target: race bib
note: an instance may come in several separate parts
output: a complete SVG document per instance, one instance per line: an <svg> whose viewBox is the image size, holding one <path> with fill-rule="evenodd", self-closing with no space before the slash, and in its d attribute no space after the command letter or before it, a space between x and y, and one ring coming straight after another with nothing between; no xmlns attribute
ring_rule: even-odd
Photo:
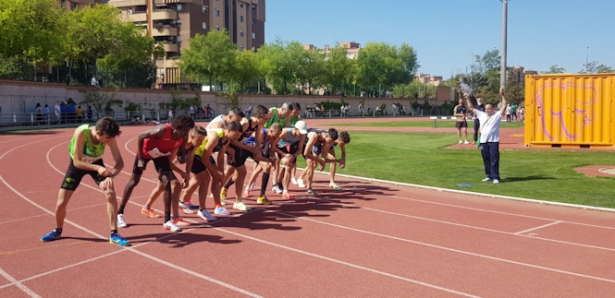
<svg viewBox="0 0 615 298"><path fill-rule="evenodd" d="M170 152L166 153L164 153L160 152L158 148L154 148L154 149L147 151L148 155L149 155L153 158L157 158L170 155Z"/></svg>
<svg viewBox="0 0 615 298"><path fill-rule="evenodd" d="M95 162L100 159L102 158L100 157L92 157L84 155L83 155L81 159L81 161L87 163L91 164Z"/></svg>

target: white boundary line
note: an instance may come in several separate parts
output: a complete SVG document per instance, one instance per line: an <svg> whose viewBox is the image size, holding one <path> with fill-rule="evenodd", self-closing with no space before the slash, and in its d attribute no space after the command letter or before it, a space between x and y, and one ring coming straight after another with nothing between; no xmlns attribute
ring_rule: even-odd
<svg viewBox="0 0 615 298"><path fill-rule="evenodd" d="M474 295L446 288L404 277L381 271L347 262L316 254L279 244L246 235L221 228L216 228L217 230L243 238L269 245L316 258L328 261L353 268L362 270L377 274L396 279L416 284L430 288L467 297L480 297Z"/></svg>
<svg viewBox="0 0 615 298"><path fill-rule="evenodd" d="M330 261L340 264L367 271L417 284L435 289L468 297L478 297L473 295L434 285L403 277L365 267L349 263L319 255L296 249L245 235L216 227L212 227L212 228L244 238L263 243L273 246L287 249L288 250ZM189 273L192 272L184 268L146 254L139 251L134 251L130 248L126 248L136 253L141 254L145 257L181 271ZM56 146L48 150L47 156L47 160L50 166L59 173L63 173L52 164L49 158L49 154ZM254 211L267 210L266 207L262 209L253 209ZM89 185L85 184L88 187L97 190L99 190ZM196 224L197 222L190 220L185 220ZM211 224L219 223L221 221L217 221Z"/></svg>
<svg viewBox="0 0 615 298"><path fill-rule="evenodd" d="M127 247L122 247L125 249L142 256L159 263L180 271L186 273L195 277L200 278L219 285L251 297L261 297L256 294L224 282L179 266L158 258L139 251L133 248ZM64 173L52 164L50 158L50 153L57 147L64 143L61 143L48 150L46 156L48 164L57 172L62 175ZM92 231L91 231L84 227L66 220L70 224L101 239L109 239ZM4 183L16 193L18 193L18 191L14 189L3 180L1 175L0 178ZM89 188L100 191L101 190L84 183L83 185ZM122 199L118 195L117 199ZM33 204L37 203L32 202ZM45 209L43 207L39 207Z"/></svg>
<svg viewBox="0 0 615 298"><path fill-rule="evenodd" d="M551 226L561 223L561 221L557 221L550 223L536 227L521 231L514 233L514 234L518 235L527 233L528 232L534 231L540 229Z"/></svg>
<svg viewBox="0 0 615 298"><path fill-rule="evenodd" d="M577 222L550 218L533 216L507 212L478 208L457 205L425 200L418 199L407 197L402 197L394 195L392 197L400 199L424 203L437 205L450 207L454 208L484 212L498 214L513 216L518 217L534 219L548 221L560 221L564 223L599 228L615 230L615 227L611 227Z"/></svg>
<svg viewBox="0 0 615 298"><path fill-rule="evenodd" d="M119 251L126 250L137 254L159 263L183 272L198 278L200 278L227 288L251 297L260 297L259 295L242 289L238 287L225 283L221 281L173 264L155 257L136 250L136 249L128 247L124 247ZM51 215L55 214L54 213L31 200L14 188L0 175L0 181L13 192L29 203L41 210ZM107 240L109 238L103 236L80 225L69 220L65 220L65 222L89 234L101 239ZM36 295L36 294L24 286L18 281L13 278L11 278L12 284L18 286L23 291L31 296L30 292ZM50 166L59 173L63 173L52 164L49 158L49 154L52 150L65 142L63 142L48 150L47 155L47 160ZM44 140L40 140L35 142L25 144L14 148L4 153L0 158L0 160L9 153L17 149ZM97 189L86 184L86 186ZM85 261L86 262L90 262L93 260ZM37 295L36 297L41 297Z"/></svg>
<svg viewBox="0 0 615 298"><path fill-rule="evenodd" d="M0 275L7 279L7 280L11 283L7 285L14 285L31 297L38 298L42 297L36 293L29 288L24 285L19 281L18 281L12 276L0 268Z"/></svg>
<svg viewBox="0 0 615 298"><path fill-rule="evenodd" d="M536 265L495 257L446 247L428 243L421 242L374 232L354 228L336 224L315 220L310 218L302 217L276 211L270 211L285 216L304 220L320 224L331 226L356 232L380 237L414 244L447 251L491 260L542 270L591 279L615 284L615 280L587 275L578 273Z"/></svg>
<svg viewBox="0 0 615 298"><path fill-rule="evenodd" d="M615 208L598 207L574 204L567 203L555 202L532 199L508 196L474 192L459 190L436 187L414 184L399 182L356 176L336 173L336 176L340 176L348 178L372 182L376 182L388 184L405 186L433 190L443 192L447 192L470 195L502 199L526 202L547 205L551 205L565 207L570 207L580 209L610 212L615 212ZM328 174L328 172L322 172L322 174Z"/></svg>
<svg viewBox="0 0 615 298"><path fill-rule="evenodd" d="M558 221L524 231L515 233L498 230L463 224L441 220L422 217L379 209L368 207L364 207L320 198L314 197L315 201L316 200L334 203L342 205L347 205L352 208L361 209L388 214L420 220L455 226L501 234L508 235L514 235L538 240L563 244L580 247L610 251L615 252L615 248L612 248L572 242L534 236L521 234L521 233L553 225L556 223L561 223L564 221Z"/></svg>

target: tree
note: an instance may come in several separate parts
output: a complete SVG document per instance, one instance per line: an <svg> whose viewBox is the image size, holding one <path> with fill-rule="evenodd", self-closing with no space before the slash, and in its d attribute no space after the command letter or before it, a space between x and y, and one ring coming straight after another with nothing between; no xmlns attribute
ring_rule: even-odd
<svg viewBox="0 0 615 298"><path fill-rule="evenodd" d="M285 42L279 39L272 43L262 46L259 51L262 58L262 69L268 82L273 86L274 91L278 94L287 94L288 90L287 85L289 83L295 83L295 73L297 65L293 58L298 58L300 55L297 49L303 49L300 43L296 41L292 42ZM288 50L293 49L294 51Z"/></svg>
<svg viewBox="0 0 615 298"><path fill-rule="evenodd" d="M150 80L155 74L150 72L151 67L147 65L152 54L161 49L154 45L154 40L143 35L143 32L136 28L132 22L120 18L120 12L117 8L107 5L101 5L97 4L80 9L71 11L66 14L64 25L66 33L63 45L64 59L74 61L76 66L84 65L83 77L79 77L87 82L91 75L95 74L96 66L93 71L87 71L88 65L99 65L112 77L122 81L124 86L128 86L128 73L139 75L138 79L144 81ZM143 72L136 73L137 68Z"/></svg>
<svg viewBox="0 0 615 298"><path fill-rule="evenodd" d="M357 81L352 78L353 73L353 61L347 57L347 48L336 46L330 50L329 54L324 62L321 83L328 86L331 91L335 93L336 90L341 87L344 82L352 82L355 86Z"/></svg>
<svg viewBox="0 0 615 298"><path fill-rule="evenodd" d="M262 77L262 72L260 66L260 56L253 52L248 50L242 50L235 56L235 60L232 66L234 70L229 73L230 79L239 84L239 88L240 92L244 89L245 84L258 79Z"/></svg>
<svg viewBox="0 0 615 298"><path fill-rule="evenodd" d="M561 67L560 67L557 65L552 65L549 69L549 70L542 73L547 74L557 74L564 73L566 72L565 68Z"/></svg>
<svg viewBox="0 0 615 298"><path fill-rule="evenodd" d="M0 58L11 59L18 64L25 63L32 63L32 69L36 63L41 62L49 63L58 61L61 56L60 47L62 43L62 27L63 13L60 6L53 0L0 0L0 26L2 29L2 34L0 34Z"/></svg>
<svg viewBox="0 0 615 298"><path fill-rule="evenodd" d="M605 64L601 64L596 67L596 72L599 73L615 73L615 69L609 66L603 65Z"/></svg>
<svg viewBox="0 0 615 298"><path fill-rule="evenodd" d="M525 91L525 87L517 81L517 79L513 77L507 81L505 87L505 94L507 102L512 105L518 105L524 102Z"/></svg>
<svg viewBox="0 0 615 298"><path fill-rule="evenodd" d="M97 119L101 118L101 112L103 112L103 116L105 115L112 114L114 106L122 106L123 104L122 100L115 99L115 93L104 93L93 91L79 91L85 94L85 99L79 103L85 106L91 106L95 111Z"/></svg>
<svg viewBox="0 0 615 298"><path fill-rule="evenodd" d="M376 90L381 94L383 89L391 88L396 84L401 84L408 83L412 80L414 73L418 68L416 60L416 55L413 48L404 43L398 51L397 46L390 46L384 43L368 43L359 53L357 60L358 73L357 78L359 84L364 87Z"/></svg>
<svg viewBox="0 0 615 298"><path fill-rule="evenodd" d="M487 104L493 101L498 101L499 97L500 81L500 66L501 64L499 51L496 49L487 51L483 56L475 55L475 61L471 66L472 71L469 75L469 82L467 81L472 89L476 97L482 97Z"/></svg>
<svg viewBox="0 0 615 298"><path fill-rule="evenodd" d="M116 37L114 40L114 44L107 55L97 60L98 70L106 73L122 82L122 87L151 87L155 80L155 67L151 60L152 55L159 56L164 54L164 50L161 44L156 45L154 40L144 35L144 31L135 27L132 23L124 22L117 25L116 30Z"/></svg>
<svg viewBox="0 0 615 298"><path fill-rule="evenodd" d="M304 50L302 47L298 50L299 58L297 61L298 66L295 75L297 82L303 86L305 82L309 87L308 94L311 94L312 87L316 85L315 83L321 79L323 75L324 71L324 62L325 64L324 56L316 49Z"/></svg>
<svg viewBox="0 0 615 298"><path fill-rule="evenodd" d="M189 40L190 48L183 51L181 60L179 64L180 71L187 77L201 84L207 81L210 87L212 87L214 79L226 80L230 81L231 73L234 68L233 65L237 51L236 45L230 42L227 31L218 31L214 30L205 35L198 34Z"/></svg>

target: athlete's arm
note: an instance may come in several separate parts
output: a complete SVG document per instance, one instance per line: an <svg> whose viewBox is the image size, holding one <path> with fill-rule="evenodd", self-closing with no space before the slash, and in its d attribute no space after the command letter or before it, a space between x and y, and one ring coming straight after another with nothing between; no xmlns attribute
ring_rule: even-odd
<svg viewBox="0 0 615 298"><path fill-rule="evenodd" d="M115 162L115 165L111 173L114 176L118 175L122 170L124 166L124 162L117 144L117 139L115 138L111 138L107 144L108 145L112 155Z"/></svg>

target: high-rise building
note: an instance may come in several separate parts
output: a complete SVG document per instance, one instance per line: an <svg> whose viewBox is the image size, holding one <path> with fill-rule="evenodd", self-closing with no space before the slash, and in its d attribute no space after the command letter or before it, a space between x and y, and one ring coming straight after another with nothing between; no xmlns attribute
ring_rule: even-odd
<svg viewBox="0 0 615 298"><path fill-rule="evenodd" d="M58 1L63 8L68 11L74 10L76 9L83 8L88 5L99 4L108 2L108 0L58 0Z"/></svg>
<svg viewBox="0 0 615 298"><path fill-rule="evenodd" d="M188 39L198 34L205 35L210 31L227 29L231 42L235 43L240 50L255 50L264 44L265 0L109 0L108 4L119 8L126 17L136 25L149 29L148 34L158 42L164 42L165 56L156 58L157 78L157 84L183 84L190 83L186 78L182 78L177 63L181 57L181 52L189 47Z"/></svg>

